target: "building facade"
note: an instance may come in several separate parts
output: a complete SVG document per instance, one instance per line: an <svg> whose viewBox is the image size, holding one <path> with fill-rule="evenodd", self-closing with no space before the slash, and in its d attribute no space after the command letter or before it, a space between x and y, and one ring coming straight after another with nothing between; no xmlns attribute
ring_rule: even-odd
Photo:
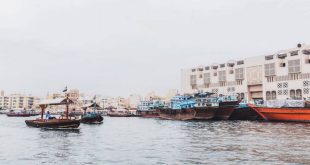
<svg viewBox="0 0 310 165"><path fill-rule="evenodd" d="M292 98L297 99L307 98L310 97L310 45L298 44L295 48L279 51L273 54L254 57L236 61L228 61L227 63L215 64L204 66L199 66L194 68L182 70L182 91L185 93L193 93L202 91L207 92L211 92L219 94L238 94L241 98L245 98L249 100L262 99L267 100Z"/></svg>
<svg viewBox="0 0 310 165"><path fill-rule="evenodd" d="M4 96L0 96L0 107L2 107L4 109L29 109L33 108L40 99L38 97L30 96L19 94L13 94L9 96L2 95Z"/></svg>

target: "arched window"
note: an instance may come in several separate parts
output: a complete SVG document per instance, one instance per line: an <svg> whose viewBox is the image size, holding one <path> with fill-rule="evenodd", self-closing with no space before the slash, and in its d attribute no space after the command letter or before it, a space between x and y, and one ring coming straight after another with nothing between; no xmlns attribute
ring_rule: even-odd
<svg viewBox="0 0 310 165"><path fill-rule="evenodd" d="M244 99L245 98L245 94L243 93L240 94L241 99Z"/></svg>
<svg viewBox="0 0 310 165"><path fill-rule="evenodd" d="M296 99L302 99L302 90L301 89L297 89L296 92Z"/></svg>
<svg viewBox="0 0 310 165"><path fill-rule="evenodd" d="M270 100L271 99L271 95L270 91L267 91L266 94L266 100Z"/></svg>
<svg viewBox="0 0 310 165"><path fill-rule="evenodd" d="M295 90L290 90L290 98L295 99L296 94L295 96Z"/></svg>
<svg viewBox="0 0 310 165"><path fill-rule="evenodd" d="M276 91L272 91L272 100L276 100Z"/></svg>

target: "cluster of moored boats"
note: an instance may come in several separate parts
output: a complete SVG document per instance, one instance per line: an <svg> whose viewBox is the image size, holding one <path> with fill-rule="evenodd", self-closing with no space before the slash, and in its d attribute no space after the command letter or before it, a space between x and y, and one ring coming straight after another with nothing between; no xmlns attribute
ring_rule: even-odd
<svg viewBox="0 0 310 165"><path fill-rule="evenodd" d="M156 100L142 101L139 106L138 109L139 114L143 117L158 117L163 119L176 120L255 120L278 121L285 121L308 122L310 121L310 105L307 100L294 100L290 99L282 100L269 100L264 102L261 100L255 103L248 103L234 95L219 95L207 92L205 93L197 93L193 95L180 95L173 97L169 103L165 103L160 100Z"/></svg>
<svg viewBox="0 0 310 165"><path fill-rule="evenodd" d="M212 93L197 93L193 95L178 95L174 97L167 103L159 99L154 99L146 101L141 101L135 114L126 109L112 109L106 114L111 117L130 117L159 118L170 120L251 120L284 121L310 122L310 103L306 100L294 100L290 99L282 100L271 100L254 104L248 103L234 95L219 95ZM103 123L103 117L95 109L100 106L95 101L83 106L84 113L76 115L69 113L69 105L74 102L67 96L64 98L59 98L50 100L46 100L39 103L41 110L40 114L33 110L28 111L24 110L17 112L11 111L7 113L7 117L26 117L40 115L42 117L32 120L25 120L25 122L28 126L41 128L60 129L75 129L79 127L80 123L91 124ZM57 118L56 117L46 116L44 119L44 114L49 114L49 112L45 112L46 108L52 105L52 106L61 105L65 105L66 109L65 114ZM92 112L86 112L87 109L92 109Z"/></svg>

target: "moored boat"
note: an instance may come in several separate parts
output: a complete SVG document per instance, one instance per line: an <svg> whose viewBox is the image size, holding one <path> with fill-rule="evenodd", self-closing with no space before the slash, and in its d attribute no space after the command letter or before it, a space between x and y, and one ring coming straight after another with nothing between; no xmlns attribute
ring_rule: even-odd
<svg viewBox="0 0 310 165"><path fill-rule="evenodd" d="M241 101L243 102L240 102L238 107L234 109L234 110L229 119L230 120L262 120L262 119L258 113L252 108L250 107L246 101Z"/></svg>
<svg viewBox="0 0 310 165"><path fill-rule="evenodd" d="M11 110L7 113L5 114L9 117L25 117L36 116L40 114L34 111L35 110L31 110L29 111L25 110L17 111Z"/></svg>
<svg viewBox="0 0 310 165"><path fill-rule="evenodd" d="M239 106L239 102L240 102L236 96L232 95L224 95L219 97L219 107L215 114L214 119L221 120L225 120L229 119L229 118L233 112L235 108Z"/></svg>
<svg viewBox="0 0 310 165"><path fill-rule="evenodd" d="M305 105L305 101L303 100L281 100L283 101L277 100L279 101L267 101L267 105L261 106L250 105L264 120L269 121L282 121L301 122L310 122L310 107Z"/></svg>
<svg viewBox="0 0 310 165"><path fill-rule="evenodd" d="M157 99L155 100L143 101L142 100L138 106L138 108L137 112L141 117L148 118L158 118L159 116L159 108L165 107L164 106L164 102L161 100L157 100Z"/></svg>
<svg viewBox="0 0 310 165"><path fill-rule="evenodd" d="M132 116L130 112L126 109L122 108L116 108L118 109L114 110L113 109L108 112L107 115L111 117L130 117Z"/></svg>
<svg viewBox="0 0 310 165"><path fill-rule="evenodd" d="M169 107L160 108L159 110L159 114L160 118L164 119L173 120L193 120L195 117L196 112L194 109L194 107L196 103L195 99L191 96L187 95L181 96L179 95L172 98Z"/></svg>
<svg viewBox="0 0 310 165"><path fill-rule="evenodd" d="M214 93L210 93L206 92L207 93L198 93L194 95L196 99L196 103L195 110L196 111L195 118L193 119L200 120L209 120L214 118L215 114L219 107L219 104L216 97L213 97Z"/></svg>

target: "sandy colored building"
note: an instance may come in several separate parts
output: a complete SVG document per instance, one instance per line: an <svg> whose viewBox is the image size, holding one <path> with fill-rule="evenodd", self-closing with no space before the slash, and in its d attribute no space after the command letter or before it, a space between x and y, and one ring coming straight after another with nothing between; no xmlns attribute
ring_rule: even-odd
<svg viewBox="0 0 310 165"><path fill-rule="evenodd" d="M249 100L258 99L270 100L273 99L281 99L294 98L298 99L310 97L310 45L298 44L296 47L289 49L279 51L272 54L268 54L260 56L247 58L239 60L231 60L224 63L201 66L182 70L182 91L185 93L194 93L200 91L213 92L219 94L237 94L241 97Z"/></svg>

